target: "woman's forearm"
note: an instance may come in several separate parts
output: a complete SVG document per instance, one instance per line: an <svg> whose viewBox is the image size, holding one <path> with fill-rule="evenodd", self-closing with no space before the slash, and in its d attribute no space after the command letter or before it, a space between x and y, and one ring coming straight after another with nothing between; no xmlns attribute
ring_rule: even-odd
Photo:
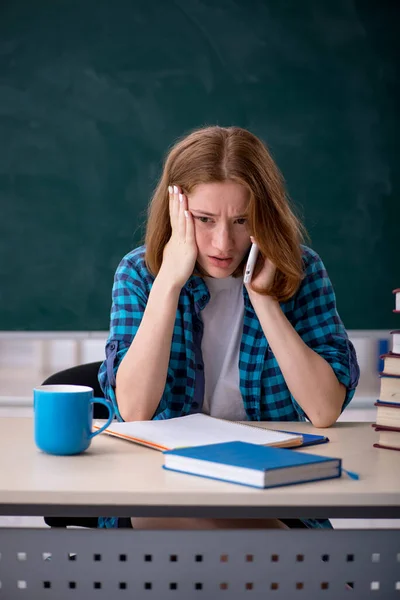
<svg viewBox="0 0 400 600"><path fill-rule="evenodd" d="M152 418L162 396L165 386L170 355L171 345L180 289L170 284L167 277L160 271L153 284L141 323L133 341L118 369L116 379L116 395L120 413L125 421L140 420L147 420Z"/></svg>
<svg viewBox="0 0 400 600"><path fill-rule="evenodd" d="M346 391L345 386L339 382L332 368L326 360L306 345L290 323L281 309L279 303L271 297L258 295L250 298L265 335L278 363L290 392L316 427L327 427L335 423L340 413Z"/></svg>

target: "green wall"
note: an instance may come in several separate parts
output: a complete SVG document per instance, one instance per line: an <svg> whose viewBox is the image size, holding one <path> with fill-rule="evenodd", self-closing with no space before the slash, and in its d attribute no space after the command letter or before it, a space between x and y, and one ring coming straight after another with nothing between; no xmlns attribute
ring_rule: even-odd
<svg viewBox="0 0 400 600"><path fill-rule="evenodd" d="M286 178L290 195L304 216L312 246L322 256L336 290L339 311L348 329L398 328L391 289L400 286L399 235L400 218L399 173L395 158L399 158L399 86L397 74L399 5L394 2L295 0L286 1L218 0L139 1L127 0L4 0L0 6L0 330L108 330L112 281L115 268L124 254L141 242L147 203L156 184L164 154L175 139L196 126L211 124L244 126L263 138L269 145Z"/></svg>

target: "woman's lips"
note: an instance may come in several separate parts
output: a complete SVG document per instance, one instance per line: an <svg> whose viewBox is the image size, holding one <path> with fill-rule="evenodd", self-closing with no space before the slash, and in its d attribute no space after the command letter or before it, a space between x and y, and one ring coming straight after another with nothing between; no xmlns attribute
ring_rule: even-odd
<svg viewBox="0 0 400 600"><path fill-rule="evenodd" d="M219 258L210 256L209 259L212 265L222 269L228 269L231 264L233 260L233 258Z"/></svg>

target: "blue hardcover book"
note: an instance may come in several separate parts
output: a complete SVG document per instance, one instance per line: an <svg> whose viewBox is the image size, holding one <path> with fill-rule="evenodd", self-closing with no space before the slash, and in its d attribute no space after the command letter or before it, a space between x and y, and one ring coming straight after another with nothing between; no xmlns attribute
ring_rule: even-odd
<svg viewBox="0 0 400 600"><path fill-rule="evenodd" d="M298 446L295 447L297 448L304 447L312 445L316 445L325 443L329 442L329 438L325 436L321 435L313 434L301 433L303 440L302 444ZM292 432L280 430L283 433L291 434L295 434L297 432Z"/></svg>
<svg viewBox="0 0 400 600"><path fill-rule="evenodd" d="M245 442L236 441L192 447L180 448L164 452L164 469L200 476L261 488L266 488L340 477L342 469L342 462L340 458L333 458L299 452L289 449L262 446Z"/></svg>

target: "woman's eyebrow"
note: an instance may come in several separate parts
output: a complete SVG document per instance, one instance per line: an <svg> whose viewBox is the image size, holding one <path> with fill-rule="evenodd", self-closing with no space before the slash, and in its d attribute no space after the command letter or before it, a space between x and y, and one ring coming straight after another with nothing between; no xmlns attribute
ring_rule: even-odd
<svg viewBox="0 0 400 600"><path fill-rule="evenodd" d="M214 217L218 216L219 215L202 210L193 208L189 210L192 212L197 212L202 214L202 215ZM243 214L236 215L231 218L237 219L238 218L243 218L247 217L247 213L243 213Z"/></svg>

